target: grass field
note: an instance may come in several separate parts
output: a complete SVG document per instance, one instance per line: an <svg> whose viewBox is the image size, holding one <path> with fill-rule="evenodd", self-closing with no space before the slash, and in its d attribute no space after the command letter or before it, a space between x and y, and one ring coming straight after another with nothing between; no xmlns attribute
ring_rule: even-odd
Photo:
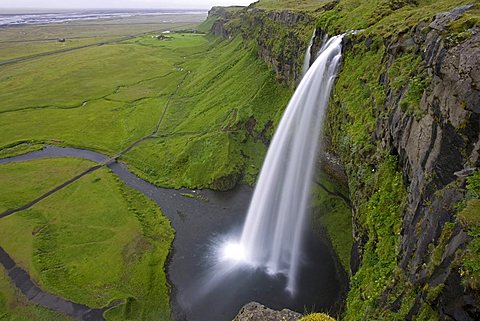
<svg viewBox="0 0 480 321"><path fill-rule="evenodd" d="M66 159L57 159L45 160L36 160L34 167L30 162L24 163L13 163L0 165L0 183L2 186L2 192L0 195L0 212L10 209L13 209L25 204L49 191L62 183L79 174L84 170L92 166L92 163L82 160L76 162Z"/></svg>
<svg viewBox="0 0 480 321"><path fill-rule="evenodd" d="M43 25L40 27L36 25L19 26L4 28L0 28L0 62L6 60L75 47L116 39L132 35L158 31L194 28L199 22L203 20L204 16L196 14L194 15L169 15L136 17L117 19L111 19L104 21L84 21L66 24L59 24ZM60 43L58 39L65 39L65 43Z"/></svg>
<svg viewBox="0 0 480 321"><path fill-rule="evenodd" d="M125 300L129 308L122 305L107 313L108 319L165 320L170 319L169 292L163 266L173 238L173 232L168 221L159 210L157 205L141 194L125 186L108 169L102 169L83 178L26 211L2 219L0 226L0 244L14 259L17 263L27 270L43 289L75 302L98 308L106 306L114 300ZM0 166L2 177L0 184L5 199L14 200L19 198L32 199L49 184L53 186L52 173L56 168L60 175L56 180L60 180L63 173L72 173L93 163L72 158L60 159L47 159ZM3 179L5 171L9 177Z"/></svg>
<svg viewBox="0 0 480 321"><path fill-rule="evenodd" d="M170 49L161 47L157 48L130 42L86 49L2 67L0 87L0 114L1 131L0 147L16 142L28 140L44 141L53 140L61 141L68 145L100 150L109 153L118 152L136 139L148 134L152 131L163 110L167 100L184 74L173 66L180 58L177 53ZM203 37L193 36L185 36L192 44L193 50L197 49L198 43L206 42Z"/></svg>

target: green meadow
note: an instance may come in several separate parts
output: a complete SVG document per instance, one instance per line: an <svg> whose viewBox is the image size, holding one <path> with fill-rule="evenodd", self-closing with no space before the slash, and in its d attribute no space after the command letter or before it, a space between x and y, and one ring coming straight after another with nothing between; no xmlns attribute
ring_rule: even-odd
<svg viewBox="0 0 480 321"><path fill-rule="evenodd" d="M24 268L39 285L45 291L93 308L102 308L118 300L130 306L121 305L107 312L107 320L125 319L166 320L170 318L169 293L164 268L165 261L173 238L173 231L168 220L163 216L157 205L143 195L127 187L110 171L102 168L65 188L27 210L2 219L0 226L0 244L20 266ZM30 200L63 178L95 164L88 161L71 158L59 159L46 159L0 166L2 196L1 207L7 207L5 200L23 201L15 197L21 192L21 197ZM0 314L13 312L5 311L0 309ZM58 177L51 173L57 169ZM7 287L3 278L1 286ZM7 297L2 300L14 300ZM56 177L51 180L47 176Z"/></svg>

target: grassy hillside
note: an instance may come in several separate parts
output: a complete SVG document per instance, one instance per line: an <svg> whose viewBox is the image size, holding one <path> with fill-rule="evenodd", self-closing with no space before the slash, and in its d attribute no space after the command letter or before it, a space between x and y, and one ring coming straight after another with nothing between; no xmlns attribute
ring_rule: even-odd
<svg viewBox="0 0 480 321"><path fill-rule="evenodd" d="M79 303L95 308L107 306L114 300L122 300L129 304L128 310L122 305L107 313L108 320L131 318L138 320L170 319L169 294L164 268L165 261L173 238L173 232L168 221L153 202L141 194L127 187L105 168L83 178L27 210L2 219L0 226L0 244L14 259L21 266L26 269L42 289ZM0 181L0 185L4 195L22 194L22 198L34 199L42 189L54 184L59 178L49 178L53 167L69 173L92 163L69 158L65 159L48 159L0 166L0 171L6 173L6 179ZM18 315L14 307L4 306L5 312Z"/></svg>
<svg viewBox="0 0 480 321"><path fill-rule="evenodd" d="M175 187L185 186L196 187L228 188L244 177L246 182L252 183L260 165L265 149L258 138L265 140L272 132L272 124L277 122L291 93L289 89L276 84L273 74L256 58L252 49L244 46L240 40L222 41L195 34L172 34L171 38L163 41L147 36L104 46L89 48L3 67L0 81L0 146L4 147L0 152L6 156L13 153L27 151L33 148L26 145L15 147L23 142L50 143L94 149L110 154L118 153L143 136L154 134L160 138L141 144L123 159L141 176L162 186ZM216 169L211 171L205 170L210 165ZM186 155L191 160L176 156ZM173 160L168 159L169 155L175 155ZM208 141L208 149L202 147Z"/></svg>
<svg viewBox="0 0 480 321"><path fill-rule="evenodd" d="M270 10L283 10L306 11L314 11L319 9L325 5L335 1L329 0L316 0L318 1L312 0L260 0L255 6L258 8Z"/></svg>
<svg viewBox="0 0 480 321"><path fill-rule="evenodd" d="M132 164L137 174L159 185L170 187L211 187L219 189L232 188L236 182L241 180L244 172L246 182L252 183L261 163L265 148L262 142L255 137L262 135L269 136L272 132L271 125L277 123L291 93L289 89L276 84L272 73L258 60L250 48L244 48L244 44L238 39L219 42L209 50L201 55L187 57L181 67L191 72L170 104L159 130L160 139L149 141L141 144L123 158L128 164Z"/></svg>

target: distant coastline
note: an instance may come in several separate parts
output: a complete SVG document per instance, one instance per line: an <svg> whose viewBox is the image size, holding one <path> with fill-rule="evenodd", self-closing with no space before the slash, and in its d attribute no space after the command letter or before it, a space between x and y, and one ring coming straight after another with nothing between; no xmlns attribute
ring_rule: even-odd
<svg viewBox="0 0 480 321"><path fill-rule="evenodd" d="M206 14L208 10L200 9L0 9L0 27L10 26L25 25L57 24L81 21L86 21L112 19L126 18L142 16L178 15L193 14Z"/></svg>

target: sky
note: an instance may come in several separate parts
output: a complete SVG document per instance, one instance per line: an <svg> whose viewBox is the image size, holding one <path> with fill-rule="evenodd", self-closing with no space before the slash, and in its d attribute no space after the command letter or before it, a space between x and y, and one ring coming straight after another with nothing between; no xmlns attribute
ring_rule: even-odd
<svg viewBox="0 0 480 321"><path fill-rule="evenodd" d="M234 5L248 5L256 0L0 0L0 15L1 13L1 8L196 8L200 9L203 8L207 9L217 5L219 6Z"/></svg>

